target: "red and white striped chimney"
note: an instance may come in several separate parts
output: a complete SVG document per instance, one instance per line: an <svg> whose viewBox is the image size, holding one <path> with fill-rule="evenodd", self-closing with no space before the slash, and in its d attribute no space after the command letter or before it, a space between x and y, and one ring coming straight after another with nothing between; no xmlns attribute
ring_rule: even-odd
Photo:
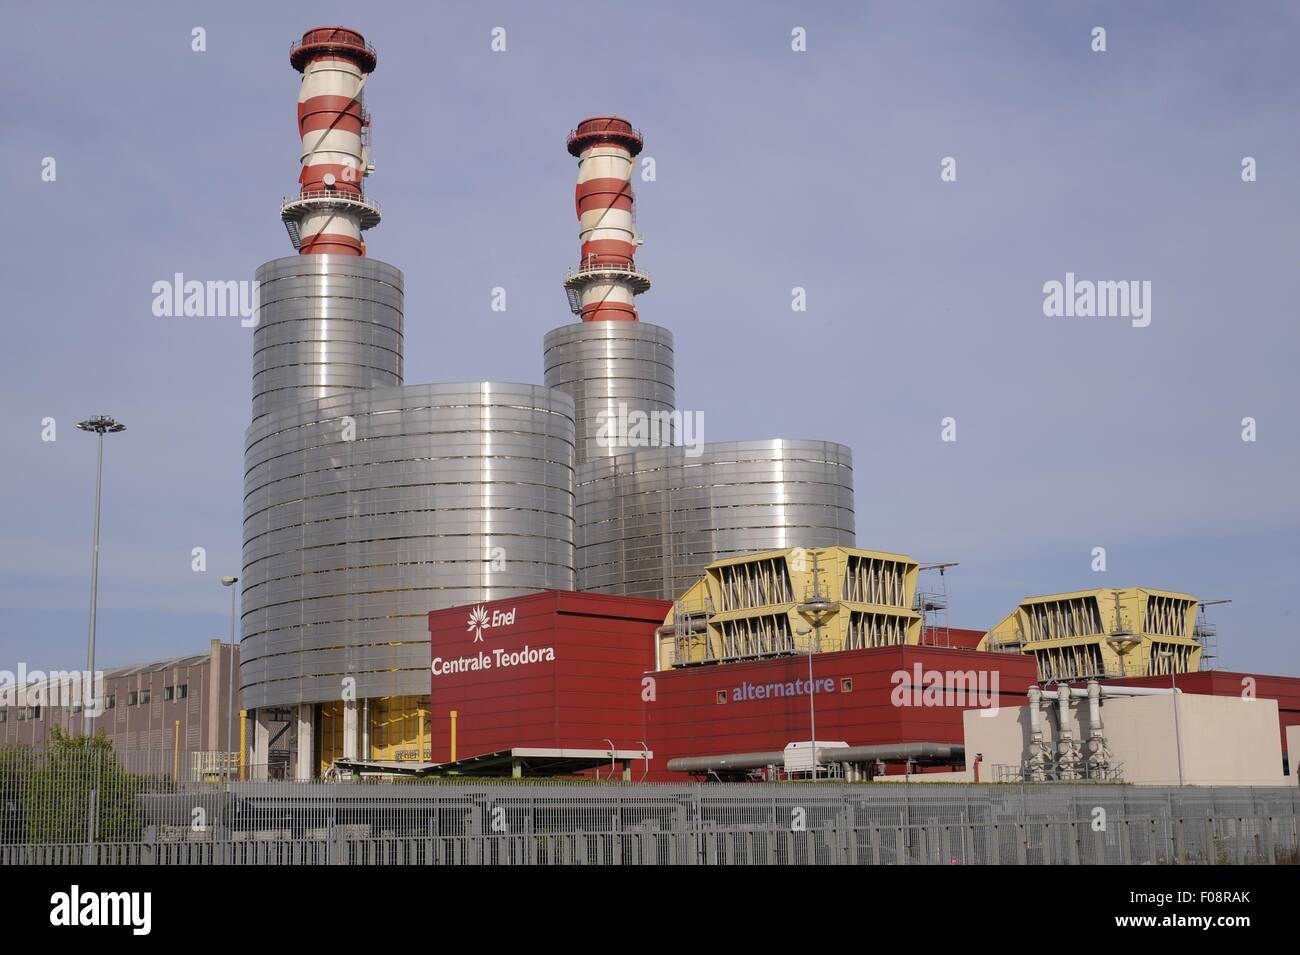
<svg viewBox="0 0 1300 955"><path fill-rule="evenodd" d="M368 115L363 107L363 88L377 64L376 53L359 32L343 27L321 27L309 30L291 47L290 62L302 75L298 106L298 124L302 142L300 194L284 203L281 214L300 254L365 255L361 232L378 224L381 215L378 205L363 196L362 179L373 170L367 150Z"/></svg>
<svg viewBox="0 0 1300 955"><path fill-rule="evenodd" d="M581 254L579 265L566 274L565 285L572 311L585 321L616 320L637 321L639 317L632 298L651 287L649 276L638 270L633 260L640 241L636 233L632 185L633 161L643 148L643 136L625 120L618 117L595 117L584 120L568 135L567 150L579 160L575 204L580 226Z"/></svg>

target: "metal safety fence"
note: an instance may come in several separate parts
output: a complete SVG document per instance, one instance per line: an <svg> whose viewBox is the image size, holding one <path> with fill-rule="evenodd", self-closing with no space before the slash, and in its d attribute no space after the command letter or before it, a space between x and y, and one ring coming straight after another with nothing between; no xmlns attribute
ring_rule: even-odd
<svg viewBox="0 0 1300 955"><path fill-rule="evenodd" d="M363 838L335 834L328 838L215 841L0 845L0 864L11 865L775 865L830 864L871 865L1236 864L1300 864L1295 818L1244 817L1231 819L1116 819L1103 830L1079 822L975 823L899 826L826 826L811 830L749 827L662 832L650 826L631 831L550 832Z"/></svg>
<svg viewBox="0 0 1300 955"><path fill-rule="evenodd" d="M20 752L0 749L0 864L990 864L1292 863L1300 861L1300 788L1152 787L1080 783L981 785L946 783L624 784L581 781L429 779L330 783L242 782L236 776L135 773L115 754Z"/></svg>

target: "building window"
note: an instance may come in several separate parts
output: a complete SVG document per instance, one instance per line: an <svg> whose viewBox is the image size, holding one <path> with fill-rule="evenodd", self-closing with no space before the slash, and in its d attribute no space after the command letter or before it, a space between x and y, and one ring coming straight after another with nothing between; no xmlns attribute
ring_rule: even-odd
<svg viewBox="0 0 1300 955"><path fill-rule="evenodd" d="M83 708L81 703L77 702L72 704L71 710L73 714L81 713Z"/></svg>
<svg viewBox="0 0 1300 955"><path fill-rule="evenodd" d="M174 686L166 686L164 689L164 701L172 701L174 698Z"/></svg>
<svg viewBox="0 0 1300 955"><path fill-rule="evenodd" d="M25 721L27 717L26 716L26 707L19 706L17 710L17 721Z"/></svg>
<svg viewBox="0 0 1300 955"><path fill-rule="evenodd" d="M40 720L41 716L41 706L30 707L29 719L34 720Z"/></svg>
<svg viewBox="0 0 1300 955"><path fill-rule="evenodd" d="M144 689L140 691L140 704L147 704L150 702L151 694L151 689Z"/></svg>
<svg viewBox="0 0 1300 955"><path fill-rule="evenodd" d="M115 708L116 703L116 699L115 694L109 694L106 699L106 708L111 709Z"/></svg>
<svg viewBox="0 0 1300 955"><path fill-rule="evenodd" d="M728 700L728 696L726 690L718 690L717 693L716 700L718 704L725 704Z"/></svg>
<svg viewBox="0 0 1300 955"><path fill-rule="evenodd" d="M0 723L4 723L7 722L8 716L8 709L0 709Z"/></svg>
<svg viewBox="0 0 1300 955"><path fill-rule="evenodd" d="M846 693L852 692L853 688L853 683L852 678L846 678L841 679L841 692Z"/></svg>
<svg viewBox="0 0 1300 955"><path fill-rule="evenodd" d="M128 706L132 706L137 705L138 699L138 695L137 691L129 691L128 696Z"/></svg>
<svg viewBox="0 0 1300 955"><path fill-rule="evenodd" d="M178 688L178 696L181 700L187 698L188 694L188 684L180 684Z"/></svg>

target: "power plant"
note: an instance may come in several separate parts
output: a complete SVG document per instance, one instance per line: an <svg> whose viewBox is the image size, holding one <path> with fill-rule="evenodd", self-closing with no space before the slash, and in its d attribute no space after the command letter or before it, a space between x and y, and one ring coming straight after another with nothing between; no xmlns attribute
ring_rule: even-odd
<svg viewBox="0 0 1300 955"><path fill-rule="evenodd" d="M638 300L652 285L640 263L633 183L645 137L623 117L584 118L567 134L567 151L575 161L579 256L561 280L574 319L544 335L541 384L489 381L407 384L403 376L404 273L369 256L363 236L382 216L362 185L373 170L364 90L379 58L361 33L341 26L309 29L289 52L299 74L300 189L279 210L296 253L259 267L261 308L253 336L253 406L246 438L239 702L252 735L238 758L262 776L277 760L299 779L342 773L594 773L605 760L648 778L765 778L828 773L853 781L921 770L966 779L1107 780L1172 781L1169 768L1142 755L1154 735L1125 732L1180 693L1175 680L1202 680L1184 719L1258 739L1228 776L1254 785L1270 779L1300 721L1300 683L1278 676L1272 708L1234 709L1232 684L1206 667L1211 630L1191 594L1145 588L1096 589L1030 598L988 632L946 627L947 594L923 591L919 574L952 567L856 546L851 450L808 437L704 441L700 412L677 407L673 333L642 320ZM1187 739L1177 730L1178 779L1217 780L1216 744ZM1102 717L1105 710L1146 714L1124 723Z"/></svg>
<svg viewBox="0 0 1300 955"><path fill-rule="evenodd" d="M458 230L456 196L434 193L405 250L386 251L373 181L373 28L313 27L287 45L297 82L297 144L282 151L296 150L297 186L265 185L271 260L235 266L256 281L189 280L164 253L154 318L240 317L210 339L197 323L167 325L176 354L252 343L251 408L231 415L181 400L196 362L152 363L141 419L157 460L134 458L135 495L173 486L177 442L159 423L196 422L228 462L243 430L242 558L209 556L153 497L126 500L140 533L112 558L100 607L100 543L105 491L115 517L122 483L104 482L104 438L126 426L104 414L76 425L97 435L85 670L0 668L0 865L55 865L54 888L22 878L37 919L148 934L155 914L193 937L196 892L169 873L150 891L127 890L69 865L295 866L288 900L325 897L342 865L1271 865L1300 863L1300 677L1226 669L1281 644L1253 626L1285 627L1287 610L1263 611L1254 561L1172 554L1188 535L1146 505L1164 483L1056 481L1062 444L1041 428L988 428L1079 404L1074 387L1035 392L963 394L1003 357L1066 348L1062 361L1024 365L1065 384L1114 351L1108 333L1041 324L1025 274L1038 252L980 242L1007 186L977 155L1001 99L965 131L929 103L938 137L919 136L891 110L920 101L908 83L871 105L869 147L849 135L854 181L830 189L846 153L818 142L858 80L886 89L899 65L871 50L871 72L846 78L835 64L860 53L813 16L811 31L774 17L705 16L686 39L707 63L666 101L669 143L651 143L612 96L637 84L659 14L641 11L630 49L619 17L596 11L577 24L512 12L505 26L447 56L421 28L398 38L415 56L397 85L420 116L398 183L479 182ZM408 381L405 262L444 293L457 278L436 273L488 246L493 270L548 262L524 348L536 365L485 381ZM790 388L789 336L727 333L730 321L801 306L753 263L831 283L818 341L852 359L895 337L976 328L919 349L890 400L864 404L861 385L815 369ZM1208 876L1133 891L1112 876L1070 913L1079 925L1250 926L1249 887ZM854 453L838 433L718 434L677 376L677 348L735 408L895 436L858 446L859 472L911 495L891 518L889 497L862 492L864 539L857 537ZM728 228L727 263L683 257L684 273L657 272L638 225L636 183L653 183L658 149L682 209L669 244L706 221ZM158 184L219 156L226 81L205 100L142 69L114 73L130 97L184 100L199 123L159 151ZM73 487L56 522L35 507L39 541L13 534L12 583L58 589L70 574L49 564L77 511ZM561 162L572 163L576 229L544 247L505 168L554 161L554 228L572 229ZM866 266L888 280L843 334L844 212L868 210ZM978 261L976 323L947 320L968 284L930 296L914 253L940 231L949 278ZM49 58L48 69L104 70L178 26L138 21L110 47ZM552 146L527 156L480 120L531 105L555 134ZM205 626L219 592L228 640L144 654L165 620ZM1235 420L1191 402L1179 427L1122 439L1158 449L1199 423L1236 447ZM8 623L41 622L41 655L64 653L59 601L5 606ZM740 145L762 182L760 203L718 193L717 171ZM1110 56L1083 72L1061 44L1066 80L1048 90L1063 115L1083 82L1093 100ZM977 455L951 450L954 417L929 430L957 394L971 400ZM1105 28L1052 20L1019 47L1060 28L1079 57L1105 52ZM1270 396L1244 393L1241 453L1276 464L1277 445L1249 449ZM941 458L951 501L927 510L920 435ZM1111 324L1141 365L1146 344L1165 356L1170 327ZM1122 579L1107 571L1105 548L1064 537L1104 510ZM53 494L68 466L51 407L39 435ZM57 187L52 155L36 188L85 224L85 190ZM215 545L210 491L190 482L177 503ZM968 522L949 554L913 554L906 538L933 540L955 513ZM24 122L19 148L61 151L57 122ZM448 362L517 359L518 326L500 347L447 351ZM1034 72L953 67L998 94ZM208 57L181 58L205 70L243 68L223 30ZM662 318L666 288L699 285L685 322ZM1212 502L1222 473L1204 473L1183 497L1184 511ZM1122 401L1083 409L1112 434L1134 411ZM162 219L141 218L128 254L149 253ZM1220 641L1209 607L1250 604ZM117 195L100 191L99 225L118 226ZM1240 486L1270 491L1269 472L1242 465ZM502 338L503 288L480 316ZM1029 481L1038 495L1015 520L1003 513ZM791 147L785 105L815 133ZM1017 450L1015 481L999 480L1003 442ZM436 29L487 23L440 9ZM720 124L702 89L734 100ZM955 18L945 10L937 51L948 53ZM1153 480L1182 459L1149 455ZM896 890L932 915L934 894ZM194 27L189 52L208 53L206 27ZM215 232L243 237L244 210ZM97 670L125 647L138 661ZM980 605L959 606L970 573ZM33 441L32 404L14 415ZM933 54L922 71L951 83ZM889 311L904 285L906 323ZM1144 288L1147 278L1084 285ZM384 932L411 921L377 913ZM992 587L1016 588L989 610ZM123 145L98 136L92 154ZM112 618L97 645L98 611Z"/></svg>
<svg viewBox="0 0 1300 955"><path fill-rule="evenodd" d="M638 266L632 178L643 136L621 117L596 117L577 124L566 144L578 163L576 198L581 254L562 282L576 321L545 335L543 385L491 381L410 385L403 382L403 272L368 255L362 234L380 223L380 207L363 192L372 168L364 87L379 58L360 32L338 26L309 29L291 49L290 63L301 75L297 120L302 143L299 193L283 201L280 214L298 254L264 263L257 272L262 304L254 334L253 407L245 454L240 694L242 707L254 712L253 750L264 757L271 738L290 742L304 774L310 752L323 760L420 752L430 719L427 614L432 610L548 590L579 590L670 599L694 582L713 560L777 547L851 545L854 538L851 454L846 447L822 441L777 439L682 446L678 438L672 334L640 320L633 298L651 286Z"/></svg>

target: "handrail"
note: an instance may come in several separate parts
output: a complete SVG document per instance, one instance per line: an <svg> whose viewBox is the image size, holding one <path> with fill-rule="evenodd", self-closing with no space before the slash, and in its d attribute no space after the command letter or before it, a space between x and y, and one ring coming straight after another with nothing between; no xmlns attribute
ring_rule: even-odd
<svg viewBox="0 0 1300 955"><path fill-rule="evenodd" d="M592 129L580 132L578 127L571 129L565 141L570 143L580 136L585 137L598 137L603 135L612 138L619 138L634 137L644 142L645 137L641 129L629 126L630 131L618 129Z"/></svg>
<svg viewBox="0 0 1300 955"><path fill-rule="evenodd" d="M304 46L328 46L333 45L347 49L365 52L377 58L377 52L371 43L367 41L360 45L336 39L313 39L304 44L300 38L291 42L290 49L290 55Z"/></svg>
<svg viewBox="0 0 1300 955"><path fill-rule="evenodd" d="M330 190L314 190L282 198L282 208L301 200L308 201L316 201L325 199L351 203L374 209L377 213L382 211L379 202L362 194L355 194Z"/></svg>
<svg viewBox="0 0 1300 955"><path fill-rule="evenodd" d="M635 264L630 265L620 264L599 264L591 263L568 268L565 273L565 280L567 281L582 275L603 272L616 272L634 276L644 277L648 281L651 277L649 273Z"/></svg>

